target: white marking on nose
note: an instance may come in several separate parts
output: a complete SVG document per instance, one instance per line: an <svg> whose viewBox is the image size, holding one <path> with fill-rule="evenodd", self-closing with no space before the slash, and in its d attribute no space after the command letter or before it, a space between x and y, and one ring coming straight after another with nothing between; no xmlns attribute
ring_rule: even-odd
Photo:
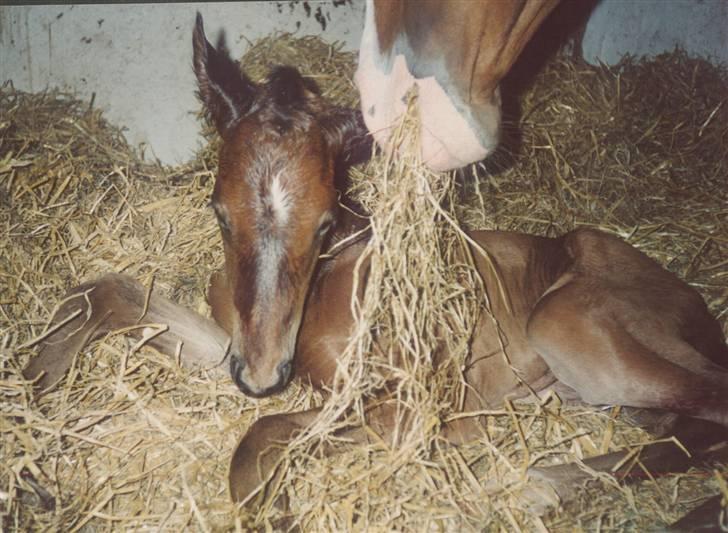
<svg viewBox="0 0 728 533"><path fill-rule="evenodd" d="M257 260L258 286L257 295L259 302L271 296L274 292L277 286L281 262L284 251L281 241L276 237L267 236L262 239L259 246Z"/></svg>
<svg viewBox="0 0 728 533"><path fill-rule="evenodd" d="M276 230L267 232L261 236L258 247L258 264L259 286L258 294L259 298L265 298L275 291L278 280L281 259L285 252L280 229L286 225L289 218L291 207L291 197L289 193L284 187L282 176L282 170L272 177L266 198L263 201L264 205L268 205L273 219L270 223Z"/></svg>

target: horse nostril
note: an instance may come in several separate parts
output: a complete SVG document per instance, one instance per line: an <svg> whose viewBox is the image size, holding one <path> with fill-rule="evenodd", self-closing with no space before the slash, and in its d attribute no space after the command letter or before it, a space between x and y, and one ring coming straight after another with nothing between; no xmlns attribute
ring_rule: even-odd
<svg viewBox="0 0 728 533"><path fill-rule="evenodd" d="M292 368L292 364L290 360L279 363L277 369L279 377L281 383L286 383L289 379Z"/></svg>
<svg viewBox="0 0 728 533"><path fill-rule="evenodd" d="M243 383L241 374L245 367L245 362L241 359L235 355L231 355L230 360L230 371L231 377L233 381L238 387L242 392L246 393L247 386L246 388Z"/></svg>
<svg viewBox="0 0 728 533"><path fill-rule="evenodd" d="M276 368L278 375L278 382L271 386L261 389L253 389L244 382L243 377L243 372L246 367L246 362L242 358L233 355L230 359L230 373L233 381L240 391L249 396L257 398L267 396L281 389L287 383L291 373L292 367L292 363L288 361L279 364Z"/></svg>

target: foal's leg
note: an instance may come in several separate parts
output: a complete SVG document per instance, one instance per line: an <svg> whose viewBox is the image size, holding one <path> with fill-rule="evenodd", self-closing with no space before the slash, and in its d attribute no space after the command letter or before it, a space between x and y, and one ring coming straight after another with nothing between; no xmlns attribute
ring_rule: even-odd
<svg viewBox="0 0 728 533"><path fill-rule="evenodd" d="M585 284L577 280L567 284L544 297L535 307L528 324L529 340L559 380L574 389L584 401L594 404L617 404L641 408L662 409L696 418L679 418L665 436L674 435L691 453L691 457L673 443L660 443L647 446L640 453L639 460L648 470L665 472L682 471L706 455L713 444L728 439L728 371L711 361L721 357L706 357L681 338L678 330L666 332L663 320L658 327L651 319L649 310L642 312L614 302L606 289ZM532 480L545 482L561 501L572 499L580 483L591 477L575 464L530 468ZM625 465L615 470L629 452L616 452L584 460L585 466L593 470L611 472L618 478L629 480L634 470ZM635 338L619 320L627 316L637 317L641 320L640 339ZM669 360L656 350L661 346L670 346ZM597 308L587 303L595 299L601 303ZM721 346L717 341L705 345Z"/></svg>
<svg viewBox="0 0 728 533"><path fill-rule="evenodd" d="M180 350L180 363L184 366L205 368L218 377L227 376L227 366L221 365L228 342L228 335L212 321L170 300L153 293L148 295L146 289L136 280L122 274L109 274L94 281L83 284L69 291L63 303L53 318L51 328L52 333L41 342L38 355L31 360L23 373L28 380L35 380L40 391L46 389L61 379L72 363L74 356L89 342L109 332L124 328L132 328L128 333L133 337L139 339L152 332L142 327L134 327L140 324L155 324L166 325L167 330L149 339L146 344L172 357Z"/></svg>
<svg viewBox="0 0 728 533"><path fill-rule="evenodd" d="M232 499L237 502L245 500L274 474L274 470L290 442L303 430L311 424L320 412L320 408L294 413L284 413L265 416L255 421L239 442L232 456L229 471L229 488Z"/></svg>
<svg viewBox="0 0 728 533"><path fill-rule="evenodd" d="M530 467L528 472L531 482L522 496L528 503L532 511L541 514L549 507L568 502L576 498L583 484L593 479L591 472L608 472L620 481L629 482L641 481L647 478L643 468L653 475L684 472L689 468L709 459L713 452L710 445L728 439L728 430L722 426L694 418L678 417L674 422L674 427L666 433L657 437L674 437L681 443L681 447L672 442L661 442L649 444L640 448L637 453L632 449L613 452L585 459L580 464L568 463L542 467Z"/></svg>
<svg viewBox="0 0 728 533"><path fill-rule="evenodd" d="M320 407L310 410L293 413L283 413L265 416L257 420L240 440L232 456L229 472L229 486L232 499L237 502L248 501L251 496L260 487L264 492L266 483L276 475L275 470L287 447L298 434L312 424L321 411ZM389 442L393 432L396 409L395 404L383 402L367 410L367 428L360 426L352 426L336 432L337 437L347 439L354 443L367 443L372 436L372 432L378 436L380 441ZM326 455L331 453L330 449L326 448L322 450Z"/></svg>
<svg viewBox="0 0 728 533"><path fill-rule="evenodd" d="M708 499L702 504L669 526L665 531L679 533L711 532L726 531L726 522L728 522L726 515L728 512L723 503L723 495L719 494Z"/></svg>

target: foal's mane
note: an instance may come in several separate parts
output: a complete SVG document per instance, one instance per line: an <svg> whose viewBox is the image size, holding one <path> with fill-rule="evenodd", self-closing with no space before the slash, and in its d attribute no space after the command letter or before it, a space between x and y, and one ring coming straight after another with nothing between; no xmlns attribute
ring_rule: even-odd
<svg viewBox="0 0 728 533"><path fill-rule="evenodd" d="M316 119L326 112L328 107L320 95L319 87L312 79L303 77L296 68L289 66L275 66L271 71L265 83L261 85L256 100L255 111L259 111L261 120L265 123L269 123L281 136L291 131L306 131Z"/></svg>

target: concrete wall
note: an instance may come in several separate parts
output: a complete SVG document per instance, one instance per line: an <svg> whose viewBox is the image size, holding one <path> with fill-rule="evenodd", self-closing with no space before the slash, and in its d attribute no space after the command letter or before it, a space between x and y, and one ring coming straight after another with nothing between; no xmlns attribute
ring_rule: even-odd
<svg viewBox="0 0 728 533"><path fill-rule="evenodd" d="M317 2L298 3L283 1L275 2L157 4L18 6L0 7L0 84L9 78L18 90L39 91L51 86L71 90L85 100L96 94L95 105L105 109L108 120L127 127L126 137L131 144L147 143L146 153L170 164L188 160L199 145L198 125L193 114L200 106L194 96L195 82L191 67L191 36L196 10L202 13L208 38L214 43L220 29L226 28L227 43L234 57L240 57L252 41L276 31L317 34L330 41L342 41L347 49L355 49L360 39L363 16L363 3Z"/></svg>
<svg viewBox="0 0 728 533"><path fill-rule="evenodd" d="M590 16L582 43L584 59L593 63L599 60L608 64L614 64L625 54L650 56L673 50L676 45L686 50L692 55L709 58L715 62L728 65L728 0L601 0Z"/></svg>
<svg viewBox="0 0 728 533"><path fill-rule="evenodd" d="M300 34L318 34L330 41L342 41L347 49L357 49L363 23L363 0L310 0L306 3L293 1L228 3L14 6L0 7L0 82L10 79L19 90L38 91L50 86L73 90L81 98L88 99L95 93L95 104L106 110L108 120L128 127L127 138L132 144L147 143L147 153L170 165L188 159L199 144L198 125L192 114L199 107L194 96L194 81L191 69L191 33L196 10L203 14L208 35L213 42L219 28L226 28L229 47L236 58L243 54L248 42L275 31L288 31ZM660 53L679 45L693 54L708 56L728 64L728 0L602 0L591 15L583 41L584 56L589 60L615 63L625 51L637 55Z"/></svg>

